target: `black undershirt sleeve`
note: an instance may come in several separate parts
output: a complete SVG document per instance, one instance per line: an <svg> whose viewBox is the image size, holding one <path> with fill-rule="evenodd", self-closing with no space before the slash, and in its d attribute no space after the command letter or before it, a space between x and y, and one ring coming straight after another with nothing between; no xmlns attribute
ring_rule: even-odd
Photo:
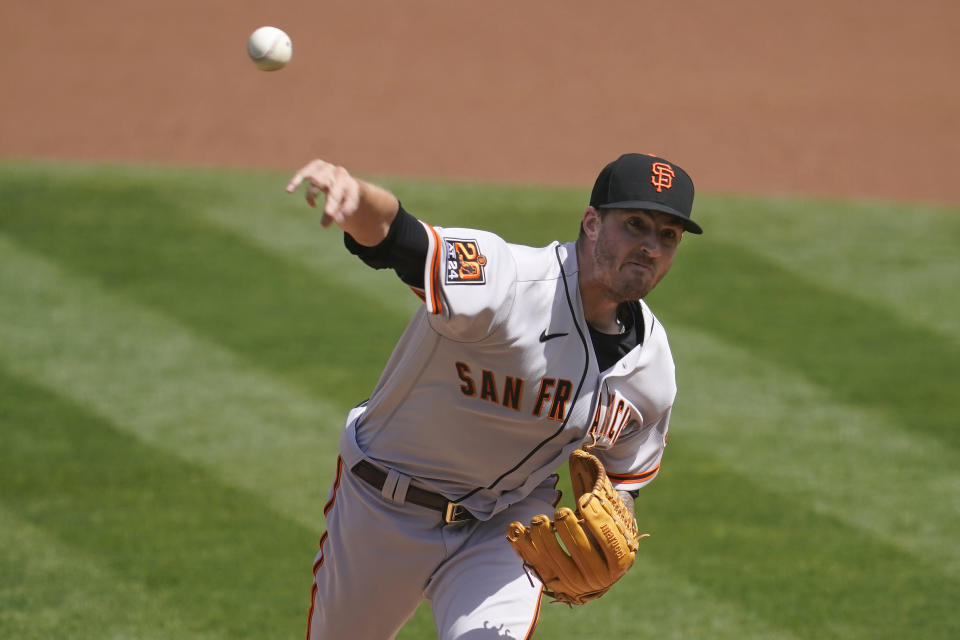
<svg viewBox="0 0 960 640"><path fill-rule="evenodd" d="M350 234L344 233L344 245L350 253L357 256L366 264L375 269L383 269L392 268L403 282L410 286L422 289L424 285L424 272L429 242L426 230L416 217L405 211L401 204L397 214L385 238L377 246L369 247L359 244Z"/></svg>

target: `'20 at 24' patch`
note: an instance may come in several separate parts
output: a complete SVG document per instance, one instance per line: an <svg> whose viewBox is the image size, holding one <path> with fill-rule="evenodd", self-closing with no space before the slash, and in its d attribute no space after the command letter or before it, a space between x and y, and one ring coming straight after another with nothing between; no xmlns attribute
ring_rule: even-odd
<svg viewBox="0 0 960 640"><path fill-rule="evenodd" d="M487 263L487 259L481 252L477 241L464 239L445 238L446 255L445 278L446 284L485 284L484 268Z"/></svg>

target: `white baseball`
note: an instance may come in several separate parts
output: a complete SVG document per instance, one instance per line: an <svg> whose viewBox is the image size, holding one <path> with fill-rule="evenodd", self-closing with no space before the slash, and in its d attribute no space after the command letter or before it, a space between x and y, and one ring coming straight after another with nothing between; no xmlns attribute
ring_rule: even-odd
<svg viewBox="0 0 960 640"><path fill-rule="evenodd" d="M248 55L258 68L265 71L271 71L283 68L290 60L292 56L292 43L288 35L281 29L270 26L264 26L255 30L248 39L247 47Z"/></svg>

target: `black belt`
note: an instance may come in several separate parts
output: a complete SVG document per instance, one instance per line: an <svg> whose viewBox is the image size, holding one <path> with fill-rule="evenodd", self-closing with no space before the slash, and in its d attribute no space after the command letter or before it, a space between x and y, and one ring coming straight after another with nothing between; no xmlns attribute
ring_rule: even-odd
<svg viewBox="0 0 960 640"><path fill-rule="evenodd" d="M406 491L405 502L432 509L440 512L443 518L443 522L447 524L475 520L475 516L466 509L457 503L451 502L442 495L422 489L411 484ZM352 468L352 472L360 478L378 490L382 490L387 478L387 473L381 470L366 460L362 460Z"/></svg>

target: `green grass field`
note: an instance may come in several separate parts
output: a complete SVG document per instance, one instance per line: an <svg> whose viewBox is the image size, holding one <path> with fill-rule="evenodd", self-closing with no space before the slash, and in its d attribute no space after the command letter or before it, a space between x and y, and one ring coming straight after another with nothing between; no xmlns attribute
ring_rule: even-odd
<svg viewBox="0 0 960 640"><path fill-rule="evenodd" d="M0 173L0 639L300 638L304 631L314 555L344 411L367 395L417 300L391 273L369 271L343 250L339 233L323 229L300 197L283 194L286 174L2 162ZM670 334L681 386L662 472L637 502L640 527L651 533L633 570L608 596L585 607L544 606L538 639L960 638L960 209L903 204L704 195L694 207L707 235L685 238L672 273L649 300ZM538 245L574 236L586 200L583 191L384 180L413 212L434 224L486 227L515 242ZM428 607L424 605L400 634L406 640L435 637Z"/></svg>

